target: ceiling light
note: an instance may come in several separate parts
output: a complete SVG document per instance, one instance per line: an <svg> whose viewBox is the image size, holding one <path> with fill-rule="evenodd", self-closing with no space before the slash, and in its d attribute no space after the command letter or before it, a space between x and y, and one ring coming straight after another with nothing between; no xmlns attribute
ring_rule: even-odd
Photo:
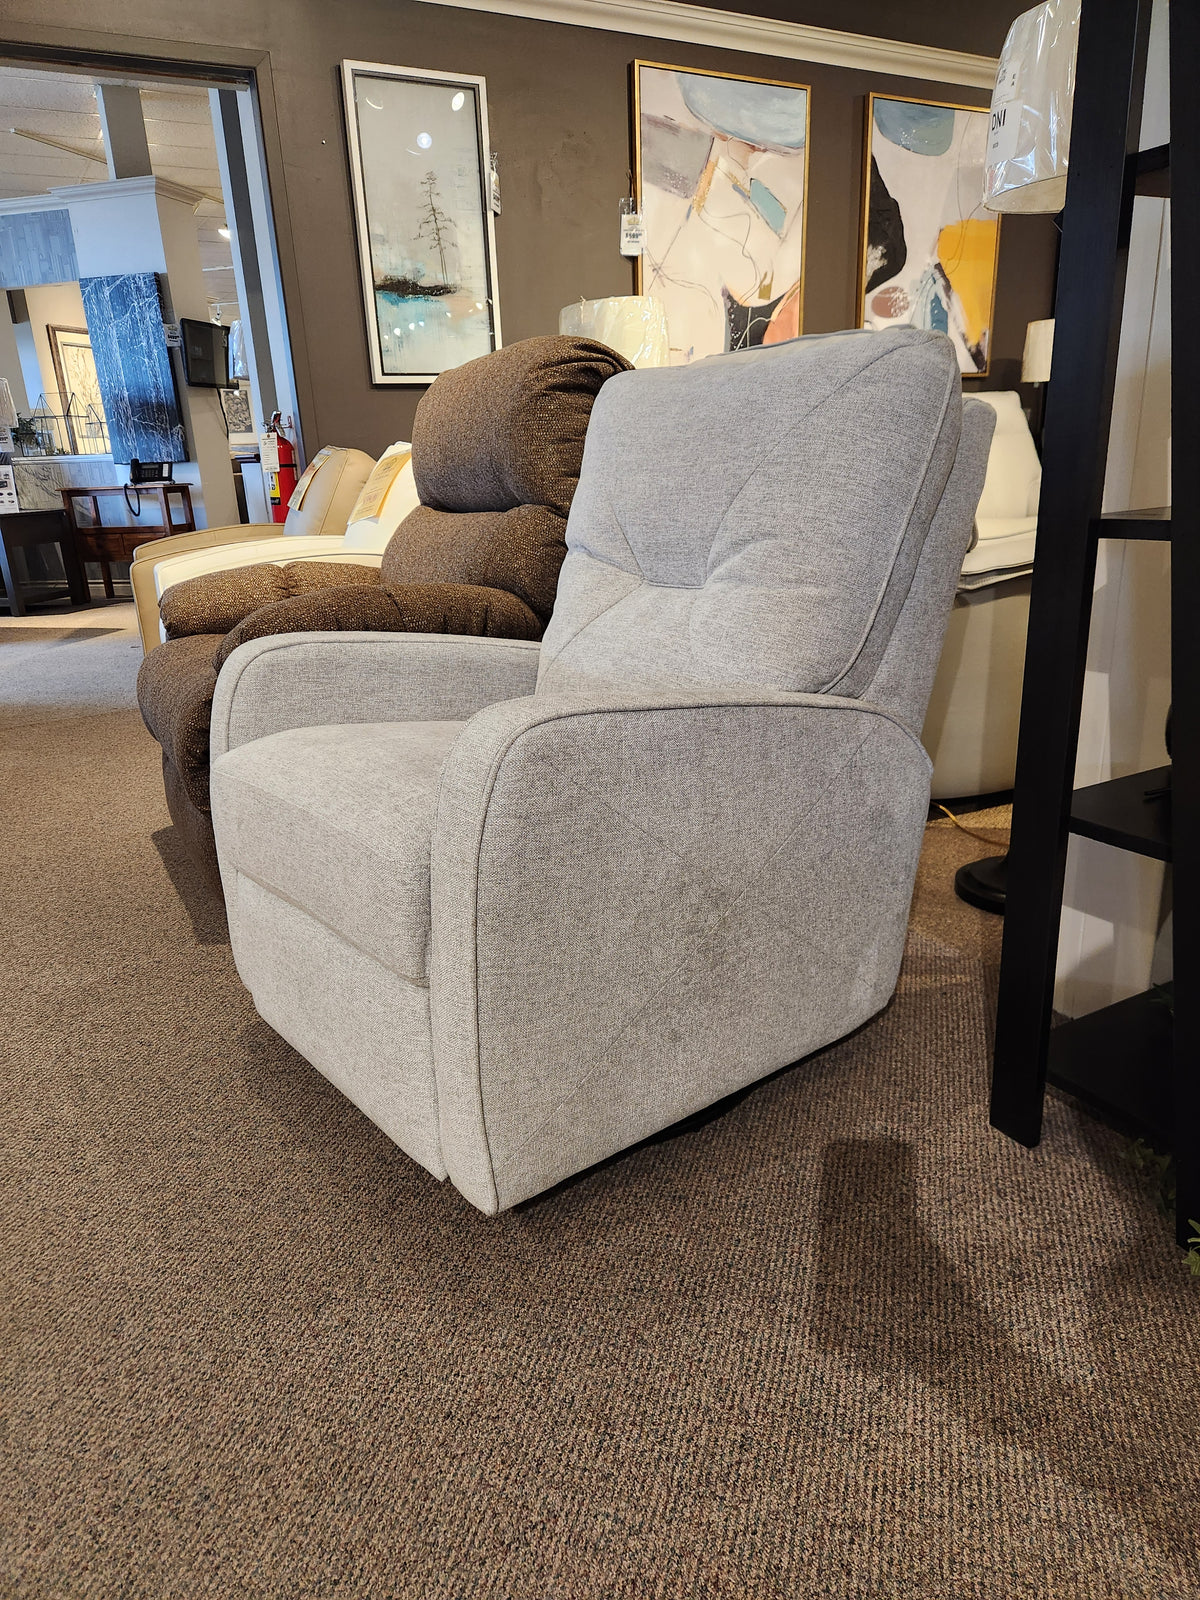
<svg viewBox="0 0 1200 1600"><path fill-rule="evenodd" d="M452 110L457 111L461 110L465 103L465 93L459 90L453 97L451 102Z"/></svg>
<svg viewBox="0 0 1200 1600"><path fill-rule="evenodd" d="M430 148L433 142L431 135L427 132L422 132L417 135L417 144L421 149L426 150Z"/></svg>
<svg viewBox="0 0 1200 1600"><path fill-rule="evenodd" d="M231 239L231 229L227 226L219 226L217 230L219 236L226 240Z"/></svg>

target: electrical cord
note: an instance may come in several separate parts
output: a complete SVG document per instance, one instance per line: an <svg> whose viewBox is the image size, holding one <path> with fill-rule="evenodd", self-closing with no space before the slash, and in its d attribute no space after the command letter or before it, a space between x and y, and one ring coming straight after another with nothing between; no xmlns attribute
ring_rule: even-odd
<svg viewBox="0 0 1200 1600"><path fill-rule="evenodd" d="M938 802L934 802L938 809L959 829L970 836L994 848L1000 847L1005 841L987 835L967 826L953 813L946 807Z"/></svg>
<svg viewBox="0 0 1200 1600"><path fill-rule="evenodd" d="M128 482L124 487L124 498L127 507L133 517L140 518L141 502L140 488ZM130 492L132 488L136 499L136 503L130 499Z"/></svg>

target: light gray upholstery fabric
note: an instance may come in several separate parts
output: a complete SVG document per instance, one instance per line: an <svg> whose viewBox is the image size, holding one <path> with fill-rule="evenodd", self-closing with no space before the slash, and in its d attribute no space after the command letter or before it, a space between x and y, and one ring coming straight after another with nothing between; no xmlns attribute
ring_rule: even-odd
<svg viewBox="0 0 1200 1600"><path fill-rule="evenodd" d="M462 720L492 702L533 692L541 647L536 642L442 635L334 632L266 637L240 646L223 666L214 695L210 746L213 759L243 743L294 727L360 722Z"/></svg>
<svg viewBox="0 0 1200 1600"><path fill-rule="evenodd" d="M828 336L609 381L594 409L554 615L541 649L496 640L337 634L266 639L238 648L220 673L213 713L213 810L238 964L261 1012L388 1132L488 1213L502 1209L845 1034L886 1003L896 979L928 795L929 761L916 739L983 477L993 412L960 397L949 341L912 330ZM312 858L295 866L272 836L273 823ZM428 959L429 1013L418 1006ZM432 1061L432 1095L417 1066Z"/></svg>
<svg viewBox="0 0 1200 1600"><path fill-rule="evenodd" d="M306 912L228 867L222 868L234 954L238 970L264 1020L366 1114L396 1144L441 1180L447 1175L438 1138L437 1099L430 1040L428 988L408 982L383 967Z"/></svg>
<svg viewBox="0 0 1200 1600"><path fill-rule="evenodd" d="M459 721L300 727L243 744L223 757L212 769L213 794L220 793L218 846L221 862L303 909L375 960L413 983L427 984L430 916L429 859L436 793L444 758L464 727Z"/></svg>
<svg viewBox="0 0 1200 1600"><path fill-rule="evenodd" d="M958 455L933 520L906 600L872 678L862 697L893 709L913 730L921 730L938 667L940 648L961 571L962 560L974 531L974 513L987 467L996 414L990 407L973 398L963 405L962 432Z"/></svg>
<svg viewBox="0 0 1200 1600"><path fill-rule="evenodd" d="M544 637L539 687L566 692L635 679L649 684L743 682L802 692L861 690L877 665L905 597L957 452L962 414L958 365L950 342L938 335L896 328L804 339L675 368L620 374L604 386L593 409L554 615Z"/></svg>
<svg viewBox="0 0 1200 1600"><path fill-rule="evenodd" d="M929 760L913 735L881 712L824 696L690 705L671 700L601 704L542 694L483 711L470 721L444 768L433 851L432 1015L443 1150L452 1181L483 1211L501 1210L849 1031L878 1010L895 986L928 793Z"/></svg>

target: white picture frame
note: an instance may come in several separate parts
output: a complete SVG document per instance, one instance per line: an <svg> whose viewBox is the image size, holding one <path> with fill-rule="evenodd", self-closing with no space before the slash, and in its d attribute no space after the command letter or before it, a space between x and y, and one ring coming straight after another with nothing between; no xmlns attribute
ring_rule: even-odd
<svg viewBox="0 0 1200 1600"><path fill-rule="evenodd" d="M373 386L426 385L441 373L502 345L493 211L490 202L490 150L485 78L346 59L341 63L344 107L371 378Z"/></svg>

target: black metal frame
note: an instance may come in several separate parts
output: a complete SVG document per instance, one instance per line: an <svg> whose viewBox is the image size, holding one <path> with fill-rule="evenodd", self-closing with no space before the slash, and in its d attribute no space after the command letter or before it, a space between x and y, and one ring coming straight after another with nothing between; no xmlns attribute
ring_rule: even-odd
<svg viewBox="0 0 1200 1600"><path fill-rule="evenodd" d="M1192 613L1200 588L1200 548L1195 527L1200 499L1200 455L1190 445L1200 428L1192 362L1184 346L1191 313L1184 302L1186 273L1173 276L1173 434L1180 443L1173 456L1172 507L1103 517L1101 511L1134 194L1174 192L1184 200L1171 214L1174 259L1188 261L1199 246L1194 198L1200 177L1194 118L1174 118L1170 150L1138 151L1151 0L1089 0L1081 19L1069 177L1063 221L1053 367L1047 395L1037 557L1032 584L992 1086L993 1125L1031 1147L1040 1139L1047 1076L1122 1127L1172 1144L1178 1167L1178 1231L1182 1243L1200 1212L1200 995L1192 996L1200 923L1200 839L1190 822L1200 799L1200 635ZM1100 537L1172 540L1173 766L1072 792L1097 548ZM1175 895L1173 1028L1168 998L1151 992L1050 1030L1068 839L1072 831L1173 863ZM1171 7L1172 79L1180 106L1200 50L1200 6Z"/></svg>

